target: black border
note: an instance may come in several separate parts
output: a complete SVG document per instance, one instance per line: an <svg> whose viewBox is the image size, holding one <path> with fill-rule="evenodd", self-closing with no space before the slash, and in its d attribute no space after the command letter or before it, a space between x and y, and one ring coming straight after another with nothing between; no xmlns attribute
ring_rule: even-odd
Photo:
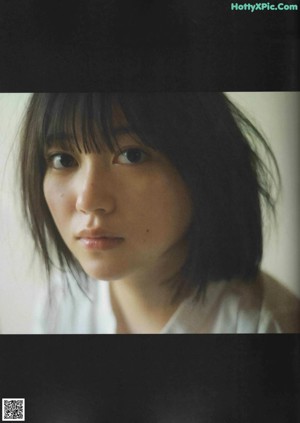
<svg viewBox="0 0 300 423"><path fill-rule="evenodd" d="M5 92L118 90L173 91L299 91L299 40L297 22L298 12L231 13L229 1L216 0L174 1L136 1L88 0L76 2L52 0L48 3L35 0L0 0L0 91ZM124 422L233 422L246 423L254 421L295 423L299 417L299 335L281 335L133 336L17 336L1 335L0 340L0 397L26 397L26 422L47 421Z"/></svg>
<svg viewBox="0 0 300 423"><path fill-rule="evenodd" d="M299 417L299 337L290 335L219 335L195 336L189 335L167 336L154 335L118 336L63 335L51 336L0 336L0 357L1 367L0 390L2 397L26 398L26 422L80 421L89 422L176 422L206 423L231 422L248 423L252 422L295 423Z"/></svg>
<svg viewBox="0 0 300 423"><path fill-rule="evenodd" d="M147 0L82 0L74 2L63 0L40 1L36 0L0 0L0 49L1 53L0 88L2 92L63 91L144 91L176 90L181 91L299 91L299 38L297 20L300 12L290 11L232 11L230 0ZM243 0L238 3L250 3Z"/></svg>

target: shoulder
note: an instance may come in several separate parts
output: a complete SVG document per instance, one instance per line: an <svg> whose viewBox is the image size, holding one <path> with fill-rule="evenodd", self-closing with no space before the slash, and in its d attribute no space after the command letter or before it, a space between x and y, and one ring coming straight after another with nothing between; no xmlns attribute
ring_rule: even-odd
<svg viewBox="0 0 300 423"><path fill-rule="evenodd" d="M232 322L236 321L236 333L293 333L300 332L300 300L278 281L264 272L260 272L256 280L248 283L239 281L233 281L224 286L221 296L219 315L224 322L224 316L231 316Z"/></svg>
<svg viewBox="0 0 300 423"><path fill-rule="evenodd" d="M35 312L35 322L34 333L54 334L73 333L80 331L87 331L92 310L94 291L94 285L91 281L87 281L83 286L79 286L77 282L72 275L55 270L48 285L41 294Z"/></svg>
<svg viewBox="0 0 300 423"><path fill-rule="evenodd" d="M272 314L281 327L282 332L287 333L300 333L300 299L282 284L268 274L262 272L259 277L257 283L260 285L263 292L264 302L265 306Z"/></svg>
<svg viewBox="0 0 300 423"><path fill-rule="evenodd" d="M242 334L295 332L299 331L299 319L297 315L299 311L299 300L278 282L263 273L253 282L245 282L238 280L228 282L224 281L210 283L203 298L196 300L192 297L186 300L172 321L172 329L169 324L168 329L180 333L215 333Z"/></svg>
<svg viewBox="0 0 300 423"><path fill-rule="evenodd" d="M278 324L264 303L263 292L259 283L248 283L240 281L220 281L210 283L207 288L204 295L198 299L193 296L184 301L163 332L172 333L197 333L226 334L259 333L279 333L281 330Z"/></svg>
<svg viewBox="0 0 300 423"><path fill-rule="evenodd" d="M213 333L235 333L239 334L256 333L281 333L281 328L279 324L269 308L265 304L263 287L258 280L250 282L236 280L228 282L224 282L221 290L219 290L218 303L218 308L216 308L216 312L215 325L213 329Z"/></svg>

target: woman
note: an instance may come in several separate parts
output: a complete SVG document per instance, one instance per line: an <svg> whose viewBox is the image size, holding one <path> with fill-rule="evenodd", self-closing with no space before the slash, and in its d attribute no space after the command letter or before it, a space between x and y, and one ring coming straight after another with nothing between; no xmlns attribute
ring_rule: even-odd
<svg viewBox="0 0 300 423"><path fill-rule="evenodd" d="M58 333L246 333L281 332L280 325L266 306L260 266L262 255L262 202L269 210L274 211L274 200L271 194L271 184L279 175L275 158L263 137L239 110L221 93L39 93L32 96L25 119L20 154L22 188L24 211L37 247L43 258L51 283L50 307L42 331ZM258 151L262 147L272 167L267 167ZM81 289L86 295L84 300L79 298ZM63 279L70 288L66 292Z"/></svg>

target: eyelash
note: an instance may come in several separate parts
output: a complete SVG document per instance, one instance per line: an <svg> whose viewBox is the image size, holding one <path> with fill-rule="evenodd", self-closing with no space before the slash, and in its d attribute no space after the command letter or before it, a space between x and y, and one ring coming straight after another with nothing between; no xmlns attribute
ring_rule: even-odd
<svg viewBox="0 0 300 423"><path fill-rule="evenodd" d="M58 152L48 156L46 159L48 166L53 168L57 170L61 170L76 166L77 164L77 162L75 158L71 155L67 153L62 152ZM63 165L60 167L55 166L54 160L59 157L66 159L73 161L73 164L68 166L69 165L65 166Z"/></svg>
<svg viewBox="0 0 300 423"><path fill-rule="evenodd" d="M140 164L147 160L148 155L145 151L138 147L129 147L123 149L113 160L113 164L134 165ZM77 161L71 154L63 152L58 152L49 155L46 159L47 165L57 170L61 170L68 169L74 167L78 165ZM55 165L55 159L60 157L60 160L65 159L69 160L69 164L63 165L59 167ZM138 161L128 162L120 162L120 158L125 157L125 160L131 160L125 156L131 153L136 155L132 158L133 161L136 157ZM70 163L71 160L71 165Z"/></svg>
<svg viewBox="0 0 300 423"><path fill-rule="evenodd" d="M138 147L128 147L123 149L116 159L119 160L121 156L126 158L125 154L132 153L138 154L140 156L140 160L139 160L136 162L125 163L121 163L115 160L114 159L113 163L133 165L142 163L147 160L148 155L145 151ZM134 159L134 158L135 157L131 158ZM128 157L127 160L129 160Z"/></svg>

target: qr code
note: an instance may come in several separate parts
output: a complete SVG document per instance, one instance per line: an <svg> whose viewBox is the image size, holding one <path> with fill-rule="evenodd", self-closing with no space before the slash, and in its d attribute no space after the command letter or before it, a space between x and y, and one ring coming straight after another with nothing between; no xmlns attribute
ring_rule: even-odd
<svg viewBox="0 0 300 423"><path fill-rule="evenodd" d="M2 421L25 421L25 399L23 398L2 398Z"/></svg>

